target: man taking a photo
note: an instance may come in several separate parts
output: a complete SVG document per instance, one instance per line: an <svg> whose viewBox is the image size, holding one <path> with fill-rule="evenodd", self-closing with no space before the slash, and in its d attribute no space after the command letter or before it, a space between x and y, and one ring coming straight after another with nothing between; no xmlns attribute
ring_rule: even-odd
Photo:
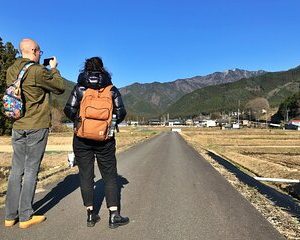
<svg viewBox="0 0 300 240"><path fill-rule="evenodd" d="M39 169L47 143L49 128L51 124L50 105L49 101L50 93L61 94L64 92L64 80L56 68L58 64L55 57L49 62L50 70L39 63L42 52L38 44L33 39L23 39L20 43L20 49L22 57L17 59L14 63L7 71L6 79L9 86L15 80L22 69L29 62L35 62L28 69L24 75L22 86L22 91L25 108L25 112L24 116L14 122L12 132L12 142L13 150L12 165L8 182L8 186L6 198L6 206L5 227L12 227L19 219L19 228L27 228L35 224L40 223L46 219L45 216L34 216L32 206Z"/></svg>

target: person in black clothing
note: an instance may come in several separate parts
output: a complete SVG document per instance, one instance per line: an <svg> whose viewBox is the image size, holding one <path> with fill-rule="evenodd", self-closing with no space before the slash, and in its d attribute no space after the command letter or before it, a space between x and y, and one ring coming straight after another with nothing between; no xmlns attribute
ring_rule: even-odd
<svg viewBox="0 0 300 240"><path fill-rule="evenodd" d="M120 216L120 204L117 180L117 166L115 152L116 152L115 139L114 137L104 141L96 141L78 137L74 133L73 144L73 148L77 165L79 169L80 187L84 205L87 209L87 226L92 227L100 218L94 211L93 205L94 193L94 162L96 158L101 175L105 184L105 194L107 205L109 209L109 227L114 228L129 223L129 218ZM110 74L106 71L103 65L102 59L98 57L93 57L86 60L84 68L78 77L78 82L72 91L64 109L64 112L68 118L74 122L75 129L79 121L79 115L80 103L84 93L87 88L98 89L105 87L112 84L111 78ZM117 124L123 121L126 115L126 111L120 93L114 85L111 90L113 102L113 114L115 114L117 118Z"/></svg>

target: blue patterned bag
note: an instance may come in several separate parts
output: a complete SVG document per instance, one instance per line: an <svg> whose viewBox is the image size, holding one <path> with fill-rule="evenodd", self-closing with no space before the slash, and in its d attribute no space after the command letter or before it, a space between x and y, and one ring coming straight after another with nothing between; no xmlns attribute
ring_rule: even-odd
<svg viewBox="0 0 300 240"><path fill-rule="evenodd" d="M9 118L13 120L16 120L20 118L24 115L24 109L22 97L22 90L21 88L23 77L25 73L30 66L34 64L34 62L30 62L25 64L25 65L20 72L16 80L7 88L5 92L2 101L3 99L4 114Z"/></svg>

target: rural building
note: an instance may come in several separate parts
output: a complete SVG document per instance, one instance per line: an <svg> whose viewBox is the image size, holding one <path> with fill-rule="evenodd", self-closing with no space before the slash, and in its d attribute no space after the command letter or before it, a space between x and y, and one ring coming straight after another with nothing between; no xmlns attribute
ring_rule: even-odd
<svg viewBox="0 0 300 240"><path fill-rule="evenodd" d="M193 120L191 119L187 119L185 122L185 124L190 126L194 124Z"/></svg>
<svg viewBox="0 0 300 240"><path fill-rule="evenodd" d="M169 126L183 125L183 124L182 120L178 119L170 119L168 123L166 124Z"/></svg>
<svg viewBox="0 0 300 240"><path fill-rule="evenodd" d="M298 126L300 127L300 119L293 119L295 120L291 120L289 123L293 125Z"/></svg>
<svg viewBox="0 0 300 240"><path fill-rule="evenodd" d="M160 120L158 119L149 119L148 121L148 125L157 126L161 125L162 124Z"/></svg>
<svg viewBox="0 0 300 240"><path fill-rule="evenodd" d="M202 120L203 126L208 127L216 127L217 125L216 121L214 120L204 120L203 122Z"/></svg>
<svg viewBox="0 0 300 240"><path fill-rule="evenodd" d="M285 124L285 129L294 130L300 130L300 121L299 119L295 119L290 121L289 120L288 124Z"/></svg>
<svg viewBox="0 0 300 240"><path fill-rule="evenodd" d="M137 121L130 121L129 120L128 125L137 126L139 125L139 122Z"/></svg>
<svg viewBox="0 0 300 240"><path fill-rule="evenodd" d="M194 124L195 125L197 125L201 122L198 120L193 120Z"/></svg>
<svg viewBox="0 0 300 240"><path fill-rule="evenodd" d="M66 122L68 123L63 123L63 125L67 127L72 129L74 127L74 123L72 122Z"/></svg>
<svg viewBox="0 0 300 240"><path fill-rule="evenodd" d="M242 120L242 126L250 126L251 124L252 123L248 120Z"/></svg>
<svg viewBox="0 0 300 240"><path fill-rule="evenodd" d="M128 123L124 121L123 121L117 125L120 127L123 127L128 126Z"/></svg>

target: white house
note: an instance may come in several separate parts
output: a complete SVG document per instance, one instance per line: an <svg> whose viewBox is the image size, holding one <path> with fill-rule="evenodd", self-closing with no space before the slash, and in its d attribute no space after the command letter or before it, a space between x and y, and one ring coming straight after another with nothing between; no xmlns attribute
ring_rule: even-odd
<svg viewBox="0 0 300 240"><path fill-rule="evenodd" d="M293 120L292 120L288 123L299 127L300 127L300 119L295 119Z"/></svg>
<svg viewBox="0 0 300 240"><path fill-rule="evenodd" d="M199 124L199 126L208 127L216 127L217 125L216 121L214 120L202 120Z"/></svg>

